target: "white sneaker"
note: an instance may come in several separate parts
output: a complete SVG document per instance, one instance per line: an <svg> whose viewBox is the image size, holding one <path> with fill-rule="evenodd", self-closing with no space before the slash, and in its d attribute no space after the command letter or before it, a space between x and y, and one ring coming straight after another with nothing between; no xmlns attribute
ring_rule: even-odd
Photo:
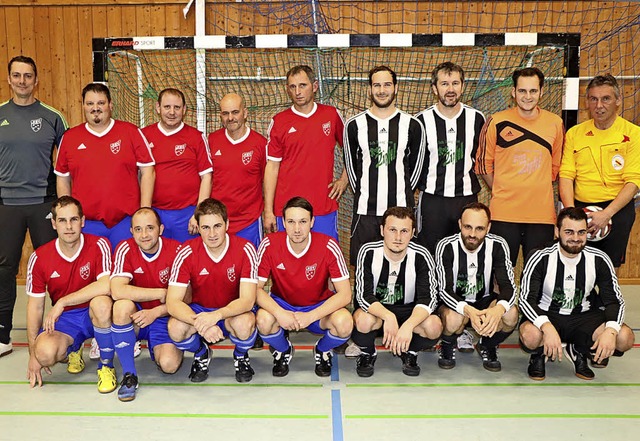
<svg viewBox="0 0 640 441"><path fill-rule="evenodd" d="M141 344L139 340L137 340L134 347L134 358L137 358L141 353Z"/></svg>
<svg viewBox="0 0 640 441"><path fill-rule="evenodd" d="M2 357L8 355L12 353L13 349L11 341L10 342L6 344L2 343L0 343L0 357Z"/></svg>
<svg viewBox="0 0 640 441"><path fill-rule="evenodd" d="M463 353L469 353L474 351L474 338L469 330L465 329L462 334L458 337L457 342L457 346L459 351Z"/></svg>
<svg viewBox="0 0 640 441"><path fill-rule="evenodd" d="M91 342L91 346L89 354L90 359L92 360L96 360L100 359L100 349L97 342L95 338L93 338Z"/></svg>
<svg viewBox="0 0 640 441"><path fill-rule="evenodd" d="M360 347L351 341L348 346L345 350L345 357L350 358L356 358L363 353Z"/></svg>

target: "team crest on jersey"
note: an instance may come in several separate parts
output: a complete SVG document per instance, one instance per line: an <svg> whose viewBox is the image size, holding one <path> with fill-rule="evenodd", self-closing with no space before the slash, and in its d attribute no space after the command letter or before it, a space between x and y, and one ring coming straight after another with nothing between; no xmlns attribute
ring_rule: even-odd
<svg viewBox="0 0 640 441"><path fill-rule="evenodd" d="M167 267L166 268L160 271L159 274L160 281L163 285L164 284L168 283L170 273L170 269L171 268Z"/></svg>
<svg viewBox="0 0 640 441"><path fill-rule="evenodd" d="M90 274L90 262L87 262L85 265L80 268L80 275L83 280L87 280L89 278Z"/></svg>
<svg viewBox="0 0 640 441"><path fill-rule="evenodd" d="M186 148L186 142L185 144L177 145L174 148L174 149L176 156L179 156L183 154Z"/></svg>
<svg viewBox="0 0 640 441"><path fill-rule="evenodd" d="M31 129L34 131L32 132L37 132L41 129L42 125L42 118L38 118L30 121Z"/></svg>
<svg viewBox="0 0 640 441"><path fill-rule="evenodd" d="M329 121L330 122L323 123L322 127L323 131L326 136L329 136L331 132L331 122Z"/></svg>
<svg viewBox="0 0 640 441"><path fill-rule="evenodd" d="M121 144L121 140L119 140L115 142L110 144L110 150L111 150L113 154L118 154L120 150Z"/></svg>
<svg viewBox="0 0 640 441"><path fill-rule="evenodd" d="M236 278L235 267L235 265L231 266L233 267L227 268L227 274L228 278L231 282L235 282Z"/></svg>
<svg viewBox="0 0 640 441"><path fill-rule="evenodd" d="M611 163L613 168L618 171L623 169L625 162L624 158L621 154L617 154L613 156Z"/></svg>
<svg viewBox="0 0 640 441"><path fill-rule="evenodd" d="M253 150L251 151L242 153L242 161L244 165L248 165L251 162L253 154Z"/></svg>
<svg viewBox="0 0 640 441"><path fill-rule="evenodd" d="M314 265L306 266L305 271L306 278L309 280L311 280L315 275L317 267L317 264L312 264Z"/></svg>

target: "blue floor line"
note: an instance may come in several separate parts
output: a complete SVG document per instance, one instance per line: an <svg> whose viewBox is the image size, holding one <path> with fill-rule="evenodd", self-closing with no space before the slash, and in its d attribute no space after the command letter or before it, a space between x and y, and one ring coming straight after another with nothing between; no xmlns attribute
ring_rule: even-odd
<svg viewBox="0 0 640 441"><path fill-rule="evenodd" d="M332 402L332 421L333 437L333 441L343 441L344 438L343 433L343 428L341 404L341 398L339 389L331 390Z"/></svg>
<svg viewBox="0 0 640 441"><path fill-rule="evenodd" d="M334 355L332 359L331 380L336 382L339 381L339 357L334 354Z"/></svg>

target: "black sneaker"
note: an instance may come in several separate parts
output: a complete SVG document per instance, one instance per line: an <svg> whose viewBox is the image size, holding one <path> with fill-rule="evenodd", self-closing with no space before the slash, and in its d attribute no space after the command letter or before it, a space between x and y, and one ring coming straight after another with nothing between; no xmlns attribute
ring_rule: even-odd
<svg viewBox="0 0 640 441"><path fill-rule="evenodd" d="M276 377L282 377L286 376L289 372L289 364L292 357L293 357L294 351L293 347L289 341L289 347L285 352L281 352L274 350L272 354L273 354L274 360L272 371L272 375Z"/></svg>
<svg viewBox="0 0 640 441"><path fill-rule="evenodd" d="M594 368L605 368L607 367L609 362L609 358L608 357L597 362L594 360L595 354L591 352L588 355L588 357L591 362L591 366Z"/></svg>
<svg viewBox="0 0 640 441"><path fill-rule="evenodd" d="M194 356L194 359L191 367L191 371L189 375L191 382L197 383L205 381L208 377L209 370L210 356L210 350L208 346L206 346L206 350L202 355L198 357Z"/></svg>
<svg viewBox="0 0 640 441"><path fill-rule="evenodd" d="M440 344L439 355L438 366L443 369L450 369L454 368L456 364L455 355L456 350L455 345L451 343L447 343L446 341L442 340Z"/></svg>
<svg viewBox="0 0 640 441"><path fill-rule="evenodd" d="M264 347L264 341L258 334L253 345L251 349L256 350L262 350Z"/></svg>
<svg viewBox="0 0 640 441"><path fill-rule="evenodd" d="M323 377L327 377L331 375L332 361L332 354L330 351L324 352L317 350L317 344L314 348L315 358L315 372L317 376Z"/></svg>
<svg viewBox="0 0 640 441"><path fill-rule="evenodd" d="M483 367L487 370L493 372L497 372L501 371L501 364L499 360L498 361L497 347L490 347L490 348L482 346L477 343L476 348L483 362Z"/></svg>
<svg viewBox="0 0 640 441"><path fill-rule="evenodd" d="M540 381L544 380L546 375L545 366L545 356L543 352L531 354L527 371L529 377L533 380Z"/></svg>
<svg viewBox="0 0 640 441"><path fill-rule="evenodd" d="M573 344L567 344L566 349L567 354L572 361L573 361L575 374L578 378L585 380L592 380L595 376L594 372L589 368L586 355L581 353L576 350Z"/></svg>
<svg viewBox="0 0 640 441"><path fill-rule="evenodd" d="M136 392L138 388L138 377L132 373L126 372L122 380L120 389L118 391L118 399L121 401L126 402L134 400L136 396Z"/></svg>
<svg viewBox="0 0 640 441"><path fill-rule="evenodd" d="M356 371L359 377L370 377L373 375L375 362L377 358L377 353L371 354L364 352L360 355L359 355L356 361Z"/></svg>
<svg viewBox="0 0 640 441"><path fill-rule="evenodd" d="M418 376L420 373L420 368L417 363L417 353L413 351L404 352L400 355L402 362L402 371L404 375L411 376Z"/></svg>
<svg viewBox="0 0 640 441"><path fill-rule="evenodd" d="M242 357L234 358L235 375L236 381L241 383L250 382L252 378L255 373L250 364L250 360L248 354L246 354Z"/></svg>

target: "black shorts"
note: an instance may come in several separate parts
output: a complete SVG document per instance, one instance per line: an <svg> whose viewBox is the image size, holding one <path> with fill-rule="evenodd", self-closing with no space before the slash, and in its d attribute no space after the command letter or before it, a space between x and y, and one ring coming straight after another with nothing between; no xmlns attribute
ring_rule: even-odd
<svg viewBox="0 0 640 441"><path fill-rule="evenodd" d="M612 227L608 236L600 241L595 242L591 241L587 242L587 245L601 250L607 254L616 268L625 262L627 245L632 227L635 220L635 210L634 201L632 200L612 217ZM581 208L591 205L598 206L605 209L612 201L597 203L587 203L575 200L576 207Z"/></svg>
<svg viewBox="0 0 640 441"><path fill-rule="evenodd" d="M547 313L547 317L558 333L562 341L566 343L583 345L588 347L592 345L592 336L594 331L606 321L604 311L597 309L581 313L569 315L563 315L555 313ZM530 322L524 315L520 323Z"/></svg>
<svg viewBox="0 0 640 441"><path fill-rule="evenodd" d="M436 246L439 240L459 232L459 227L458 223L463 207L468 204L473 202L477 202L477 195L454 197L446 197L429 194L421 191L417 209L418 243L426 247L433 256Z"/></svg>
<svg viewBox="0 0 640 441"><path fill-rule="evenodd" d="M382 238L380 231L382 216L368 215L359 215L354 213L352 221L350 247L350 263L354 266L356 266L358 253L361 247L366 243L381 240Z"/></svg>
<svg viewBox="0 0 640 441"><path fill-rule="evenodd" d="M504 238L508 244L511 262L513 267L516 266L519 250L521 245L525 260L533 250L551 245L554 239L554 225L550 224L537 224L519 223L499 221L492 221L491 224L490 232Z"/></svg>
<svg viewBox="0 0 640 441"><path fill-rule="evenodd" d="M498 299L498 293L492 292L491 294L480 299L475 302L467 302L468 305L479 310L482 310L488 308L494 300ZM441 305L448 308L448 306L442 302L441 301L437 309L438 311Z"/></svg>
<svg viewBox="0 0 640 441"><path fill-rule="evenodd" d="M399 327L403 325L410 317L416 305L415 304L403 305L383 305L383 306L395 315L397 322ZM383 335L384 331L384 324L377 332L377 336Z"/></svg>

